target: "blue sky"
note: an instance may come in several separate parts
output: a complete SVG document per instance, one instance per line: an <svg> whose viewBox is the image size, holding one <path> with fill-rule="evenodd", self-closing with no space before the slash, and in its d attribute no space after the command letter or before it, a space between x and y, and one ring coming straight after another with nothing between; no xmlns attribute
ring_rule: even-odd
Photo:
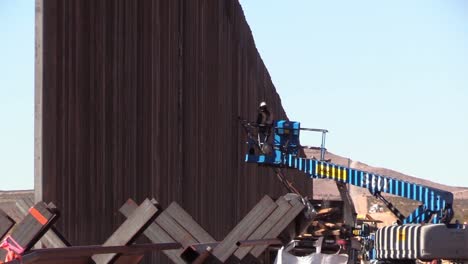
<svg viewBox="0 0 468 264"><path fill-rule="evenodd" d="M257 47L268 69L290 119L300 121L303 127L325 128L330 130L327 140L327 148L334 153L375 166L385 167L444 184L468 187L468 65L468 1L311 1L241 0L247 20L252 30ZM301 136L301 143L305 145L319 145L320 138L310 134Z"/></svg>
<svg viewBox="0 0 468 264"><path fill-rule="evenodd" d="M268 69L290 118L301 122L304 127L326 128L330 130L326 145L330 151L376 166L391 168L411 175L446 184L468 187L467 151L468 141L468 1L315 1L241 0L245 13L254 35L257 47ZM17 189L29 189L33 187L34 105L34 0L0 0L0 190ZM302 144L320 144L319 137L308 134L303 136Z"/></svg>
<svg viewBox="0 0 468 264"><path fill-rule="evenodd" d="M33 189L34 129L34 0L0 0L0 190L23 189Z"/></svg>

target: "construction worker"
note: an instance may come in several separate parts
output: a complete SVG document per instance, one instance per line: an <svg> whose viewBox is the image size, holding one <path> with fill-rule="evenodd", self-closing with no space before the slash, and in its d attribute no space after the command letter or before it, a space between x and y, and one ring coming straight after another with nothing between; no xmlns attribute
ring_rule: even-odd
<svg viewBox="0 0 468 264"><path fill-rule="evenodd" d="M260 147L263 151L263 147L268 140L273 122L272 114L271 113L268 109L266 102L262 101L259 106L257 119L258 129L258 142L260 146Z"/></svg>

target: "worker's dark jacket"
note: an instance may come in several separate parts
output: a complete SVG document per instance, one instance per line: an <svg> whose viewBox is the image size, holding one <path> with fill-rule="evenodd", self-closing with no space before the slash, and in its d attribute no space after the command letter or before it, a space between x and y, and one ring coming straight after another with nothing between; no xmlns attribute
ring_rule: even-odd
<svg viewBox="0 0 468 264"><path fill-rule="evenodd" d="M259 132L262 133L269 133L270 129L272 125L272 116L270 112L266 109L262 110L260 110L257 117L257 123L259 127Z"/></svg>

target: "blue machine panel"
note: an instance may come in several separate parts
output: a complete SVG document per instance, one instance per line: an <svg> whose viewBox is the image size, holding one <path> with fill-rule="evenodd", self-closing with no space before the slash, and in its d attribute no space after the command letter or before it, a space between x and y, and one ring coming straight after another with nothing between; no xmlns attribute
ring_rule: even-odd
<svg viewBox="0 0 468 264"><path fill-rule="evenodd" d="M300 124L299 122L280 120L275 123L274 140L274 148L281 151L281 152L291 154L289 155L297 156L299 147L300 146L299 142L299 138Z"/></svg>

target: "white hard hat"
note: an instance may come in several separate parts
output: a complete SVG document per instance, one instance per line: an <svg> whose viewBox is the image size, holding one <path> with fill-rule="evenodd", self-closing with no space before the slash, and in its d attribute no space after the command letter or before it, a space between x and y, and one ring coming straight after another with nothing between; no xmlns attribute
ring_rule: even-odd
<svg viewBox="0 0 468 264"><path fill-rule="evenodd" d="M267 106L266 102L263 101L261 102L259 107L266 107Z"/></svg>

